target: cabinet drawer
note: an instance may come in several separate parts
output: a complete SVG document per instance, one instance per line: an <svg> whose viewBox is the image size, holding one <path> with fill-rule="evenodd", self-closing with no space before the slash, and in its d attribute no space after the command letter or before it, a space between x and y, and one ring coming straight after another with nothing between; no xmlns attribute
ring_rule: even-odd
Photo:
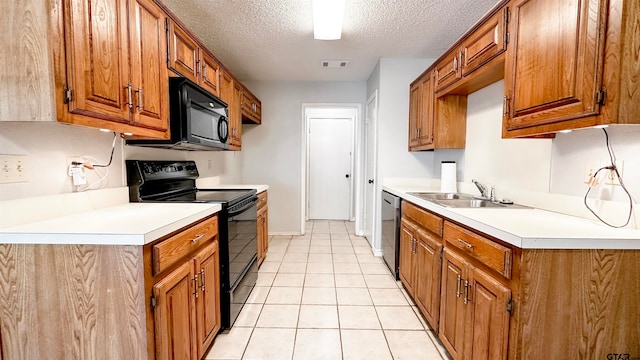
<svg viewBox="0 0 640 360"><path fill-rule="evenodd" d="M267 191L263 191L256 196L258 196L258 200L257 209L261 209L262 207L266 206L268 202L268 198Z"/></svg>
<svg viewBox="0 0 640 360"><path fill-rule="evenodd" d="M218 219L215 215L214 217L193 226L153 246L152 251L152 258L153 272L154 276L162 272L172 266L178 261L198 248L206 241L218 235Z"/></svg>
<svg viewBox="0 0 640 360"><path fill-rule="evenodd" d="M402 216L408 217L412 219L416 222L423 227L439 236L442 236L443 219L440 217L408 202L404 201L402 203Z"/></svg>
<svg viewBox="0 0 640 360"><path fill-rule="evenodd" d="M511 279L512 257L512 250L480 235L449 222L445 222L444 227L444 235L445 243L458 249L483 263L483 264L496 271L508 279Z"/></svg>

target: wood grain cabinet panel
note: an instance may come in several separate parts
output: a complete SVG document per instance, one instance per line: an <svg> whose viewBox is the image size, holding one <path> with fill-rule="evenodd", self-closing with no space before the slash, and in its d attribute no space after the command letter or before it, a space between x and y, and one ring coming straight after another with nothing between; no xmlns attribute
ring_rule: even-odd
<svg viewBox="0 0 640 360"><path fill-rule="evenodd" d="M197 354L197 347L194 341L196 332L195 299L197 288L194 267L191 261L183 264L152 287L158 305L154 311L155 316L156 360L196 359Z"/></svg>
<svg viewBox="0 0 640 360"><path fill-rule="evenodd" d="M164 13L153 1L147 0L128 1L64 0L60 12L52 12L52 38L59 39L54 50L57 121L155 138L168 138L168 90L165 57Z"/></svg>
<svg viewBox="0 0 640 360"><path fill-rule="evenodd" d="M511 30L513 42L508 54L505 75L505 89L507 105L506 130L514 130L576 118L591 116L599 113L598 93L602 85L606 15L603 11L607 2L603 0L557 2L552 0L521 0L513 3L513 21Z"/></svg>
<svg viewBox="0 0 640 360"><path fill-rule="evenodd" d="M435 237L428 232L419 230L416 259L417 265L415 296L416 303L429 324L437 333L439 321L441 274L442 264L441 256L443 247L441 240Z"/></svg>
<svg viewBox="0 0 640 360"><path fill-rule="evenodd" d="M504 7L499 11L487 20L462 42L460 56L461 76L466 77L505 51L507 45L506 22L510 15L510 7Z"/></svg>
<svg viewBox="0 0 640 360"><path fill-rule="evenodd" d="M434 82L432 71L424 74L412 84L410 88L409 139L409 151L434 149L434 112L435 102L433 82Z"/></svg>
<svg viewBox="0 0 640 360"><path fill-rule="evenodd" d="M68 113L83 115L115 122L129 123L132 106L129 68L128 65L129 59L127 51L129 43L127 31L128 23L126 1L99 1L95 0L77 1L67 0L69 15L67 25L68 34L66 59L67 87L73 95L68 103ZM100 14L100 16L91 16L91 14Z"/></svg>
<svg viewBox="0 0 640 360"><path fill-rule="evenodd" d="M202 54L202 68L201 81L200 83L203 88L207 90L211 93L217 96L220 96L219 85L219 71L220 67L218 63L210 55L203 51Z"/></svg>
<svg viewBox="0 0 640 360"><path fill-rule="evenodd" d="M237 81L233 81L233 90L232 102L229 107L229 113L230 145L240 148L242 141L242 108L243 90L243 86L239 83Z"/></svg>
<svg viewBox="0 0 640 360"><path fill-rule="evenodd" d="M60 39L52 39L49 35L49 17L59 11L59 7L40 0L14 0L0 2L0 12L3 18L0 39L3 54L0 58L0 76L3 84L0 88L0 121L55 121L55 98L52 80L54 76L52 63L50 54L54 45Z"/></svg>
<svg viewBox="0 0 640 360"><path fill-rule="evenodd" d="M258 249L257 253L259 266L263 262L266 257L268 250L269 245L268 224L268 206L263 206L258 209L257 214L257 222L258 230L257 234L258 238Z"/></svg>
<svg viewBox="0 0 640 360"><path fill-rule="evenodd" d="M445 248L443 259L442 278L441 301L439 331L439 337L445 347L454 360L463 359L464 351L464 341L466 324L465 281L467 277L467 271L468 263L461 257Z"/></svg>
<svg viewBox="0 0 640 360"><path fill-rule="evenodd" d="M462 75L460 58L461 56L461 49L455 48L448 54L439 61L435 67L435 88L436 92L439 92L461 79Z"/></svg>
<svg viewBox="0 0 640 360"><path fill-rule="evenodd" d="M168 87L167 83L168 73L165 63L164 50L166 46L166 40L164 28L166 16L157 5L150 0L132 0L133 12L130 23L131 39L131 50L132 84L138 84L134 91L134 102L137 109L134 113L133 121L136 125L162 131L168 129Z"/></svg>
<svg viewBox="0 0 640 360"><path fill-rule="evenodd" d="M441 275L441 259L443 244L441 236L442 230L442 219L431 213L407 202L402 202L401 234L400 243L400 278L408 293L412 297L432 328L437 332L439 319Z"/></svg>
<svg viewBox="0 0 640 360"><path fill-rule="evenodd" d="M221 326L220 287L220 270L218 247L217 241L208 245L194 257L195 272L199 275L198 279L199 295L196 299L197 354L197 359L202 359L213 341Z"/></svg>
<svg viewBox="0 0 640 360"><path fill-rule="evenodd" d="M169 46L168 50L169 62L169 68L196 83L199 83L200 71L200 50L198 45L195 40L190 37L186 32L173 21L168 20L169 24L168 28Z"/></svg>

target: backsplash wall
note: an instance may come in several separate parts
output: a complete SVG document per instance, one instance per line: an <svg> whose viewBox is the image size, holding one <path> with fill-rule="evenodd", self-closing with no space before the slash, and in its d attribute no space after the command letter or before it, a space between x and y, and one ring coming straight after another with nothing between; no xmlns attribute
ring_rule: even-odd
<svg viewBox="0 0 640 360"><path fill-rule="evenodd" d="M101 163L106 163L109 158L113 136L112 132L104 133L94 129L51 122L0 122L0 154L13 155L27 155L29 182L21 183L0 184L0 201L36 196L70 193L74 190L70 178L67 174L69 157L86 155L94 157ZM118 136L113 159L107 178L100 188L112 188L126 186L126 172L123 159L169 160L195 160L201 177L220 177L220 183L241 183L241 170L242 158L241 153L224 151L206 152L192 152L135 147L123 145L123 140ZM89 182L98 180L93 171L87 171Z"/></svg>

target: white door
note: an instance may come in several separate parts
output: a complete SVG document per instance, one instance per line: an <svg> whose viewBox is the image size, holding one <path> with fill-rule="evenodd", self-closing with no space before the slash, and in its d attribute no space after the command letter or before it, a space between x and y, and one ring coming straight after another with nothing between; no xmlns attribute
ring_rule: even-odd
<svg viewBox="0 0 640 360"><path fill-rule="evenodd" d="M309 198L308 202L310 219L350 220L351 179L352 119L348 118L309 118L309 191Z"/></svg>
<svg viewBox="0 0 640 360"><path fill-rule="evenodd" d="M369 243L373 245L374 241L374 237L376 190L375 178L376 168L376 143L377 97L377 93L374 93L367 102L365 124L366 147L365 156L365 192L365 207L364 236L368 239Z"/></svg>

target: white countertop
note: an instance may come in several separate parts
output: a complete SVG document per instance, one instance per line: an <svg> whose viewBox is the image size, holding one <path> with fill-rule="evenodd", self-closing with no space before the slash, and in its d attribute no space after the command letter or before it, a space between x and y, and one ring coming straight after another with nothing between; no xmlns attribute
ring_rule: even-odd
<svg viewBox="0 0 640 360"><path fill-rule="evenodd" d="M421 207L434 212L452 220L523 249L640 249L640 230L634 229L616 229L594 221L539 209L466 208L448 208L409 194L411 192L440 192L435 188L395 185L383 186L383 189Z"/></svg>
<svg viewBox="0 0 640 360"><path fill-rule="evenodd" d="M144 245L221 210L221 206L217 204L187 203L127 203L64 216L56 217L44 220L0 229L0 243L27 244L82 244L105 245Z"/></svg>

